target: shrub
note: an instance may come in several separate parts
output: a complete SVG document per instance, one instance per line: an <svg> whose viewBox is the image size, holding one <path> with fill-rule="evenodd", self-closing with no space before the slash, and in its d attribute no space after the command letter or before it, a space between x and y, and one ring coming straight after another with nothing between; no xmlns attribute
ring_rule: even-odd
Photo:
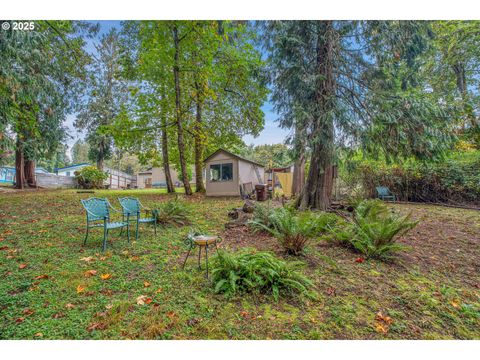
<svg viewBox="0 0 480 360"><path fill-rule="evenodd" d="M87 166L78 171L75 172L75 176L78 186L83 189L98 189L103 188L103 182L107 179L108 175L104 172L99 170L94 166Z"/></svg>
<svg viewBox="0 0 480 360"><path fill-rule="evenodd" d="M212 259L212 278L216 293L222 293L229 297L238 293L253 292L258 292L272 295L276 301L282 295L290 295L296 293L313 296L307 289L313 285L309 279L297 270L304 264L297 262L286 262L267 252L250 252L230 253L220 250L216 256Z"/></svg>
<svg viewBox="0 0 480 360"><path fill-rule="evenodd" d="M188 204L176 198L176 199L165 202L160 205L156 215L157 223L164 225L169 225L182 226L190 224L190 220L191 210Z"/></svg>
<svg viewBox="0 0 480 360"><path fill-rule="evenodd" d="M480 195L480 151L475 150L459 151L450 153L446 158L433 162L422 162L410 159L402 163L387 164L385 160L360 159L357 155L345 162L340 169L341 178L346 188L345 191L351 194L357 193L363 197L376 197L375 187L380 185L388 187L401 200L420 202L435 202L446 203L450 202L479 204Z"/></svg>
<svg viewBox="0 0 480 360"><path fill-rule="evenodd" d="M308 211L304 212L296 212L290 209L282 208L278 208L270 212L265 222L256 221L254 220L250 222L252 226L262 229L272 234L280 243L287 253L294 255L298 255L302 253L309 239L313 238L323 232L337 220L336 216L332 214L320 213L316 213Z"/></svg>
<svg viewBox="0 0 480 360"><path fill-rule="evenodd" d="M374 258L387 259L391 257L394 252L406 249L406 246L395 242L398 238L416 226L418 222L410 221L411 213L405 216L401 216L388 210L387 206L381 200L365 200L358 204L354 212L353 222L340 229L331 230L337 240L347 244L363 254L368 258L372 257Z"/></svg>

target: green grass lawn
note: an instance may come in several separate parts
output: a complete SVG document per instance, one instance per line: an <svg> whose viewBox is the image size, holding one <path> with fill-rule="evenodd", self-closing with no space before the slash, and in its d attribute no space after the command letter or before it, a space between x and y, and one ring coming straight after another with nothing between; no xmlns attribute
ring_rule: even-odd
<svg viewBox="0 0 480 360"><path fill-rule="evenodd" d="M359 262L359 255L336 244L320 239L311 242L301 260L305 263L304 273L315 283L316 300L300 297L282 298L276 303L271 296L252 294L227 299L213 292L211 284L195 266L195 257L191 258L185 270L180 269L186 250L183 241L191 226L160 228L156 239L151 226L142 226L139 240L128 245L126 236L118 237L118 231L111 233L108 252L101 254L101 230L93 230L86 246L82 246L85 230L85 216L79 200L90 195L67 191L41 191L9 192L0 194L0 339L448 339L480 339L480 249L480 213L476 211L426 206L394 205L402 211L411 211L421 223L401 240L413 248L390 263L371 260ZM214 199L195 196L188 200L194 210L192 226L223 236L222 247L233 249L249 246L272 251L290 261L295 259L283 255L275 240L266 236L254 236L247 228L224 230L228 209L242 204L240 200L220 198ZM130 195L139 197L143 204L153 208L170 197L161 190L110 191L96 191L95 196L107 196L113 205L118 207L117 197Z"/></svg>

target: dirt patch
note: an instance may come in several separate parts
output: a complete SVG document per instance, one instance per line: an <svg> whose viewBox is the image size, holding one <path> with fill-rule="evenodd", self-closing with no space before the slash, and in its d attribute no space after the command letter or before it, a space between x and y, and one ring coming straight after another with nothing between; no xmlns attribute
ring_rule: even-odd
<svg viewBox="0 0 480 360"><path fill-rule="evenodd" d="M242 225L244 226L238 226L227 229L221 234L223 240L220 247L236 251L237 250L247 247L252 247L262 251L273 251L278 254L282 253L282 250L275 238L268 234L261 232L254 233L248 226Z"/></svg>
<svg viewBox="0 0 480 360"><path fill-rule="evenodd" d="M479 261L480 255L480 212L436 207L428 207L420 209L416 207L408 208L402 206L402 212L411 210L413 218L420 221L416 228L401 238L400 242L411 247L410 251L401 252L398 259L408 266L417 266L426 271L437 271L471 286L479 287L478 275L480 271L480 265Z"/></svg>

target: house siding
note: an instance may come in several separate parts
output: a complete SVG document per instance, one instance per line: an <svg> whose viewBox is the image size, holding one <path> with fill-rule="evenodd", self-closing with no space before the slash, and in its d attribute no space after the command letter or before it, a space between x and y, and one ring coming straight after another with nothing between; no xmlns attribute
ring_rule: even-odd
<svg viewBox="0 0 480 360"><path fill-rule="evenodd" d="M205 163L206 171L206 196L240 196L239 183L239 160L223 152L219 152ZM232 163L233 177L232 181L211 181L210 165L217 164L222 164L224 163Z"/></svg>

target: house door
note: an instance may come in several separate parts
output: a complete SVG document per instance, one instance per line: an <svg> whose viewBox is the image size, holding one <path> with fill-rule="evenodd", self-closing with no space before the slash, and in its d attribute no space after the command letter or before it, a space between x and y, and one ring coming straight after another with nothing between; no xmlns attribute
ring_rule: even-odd
<svg viewBox="0 0 480 360"><path fill-rule="evenodd" d="M152 178L145 178L144 183L145 181L145 188L152 188Z"/></svg>

